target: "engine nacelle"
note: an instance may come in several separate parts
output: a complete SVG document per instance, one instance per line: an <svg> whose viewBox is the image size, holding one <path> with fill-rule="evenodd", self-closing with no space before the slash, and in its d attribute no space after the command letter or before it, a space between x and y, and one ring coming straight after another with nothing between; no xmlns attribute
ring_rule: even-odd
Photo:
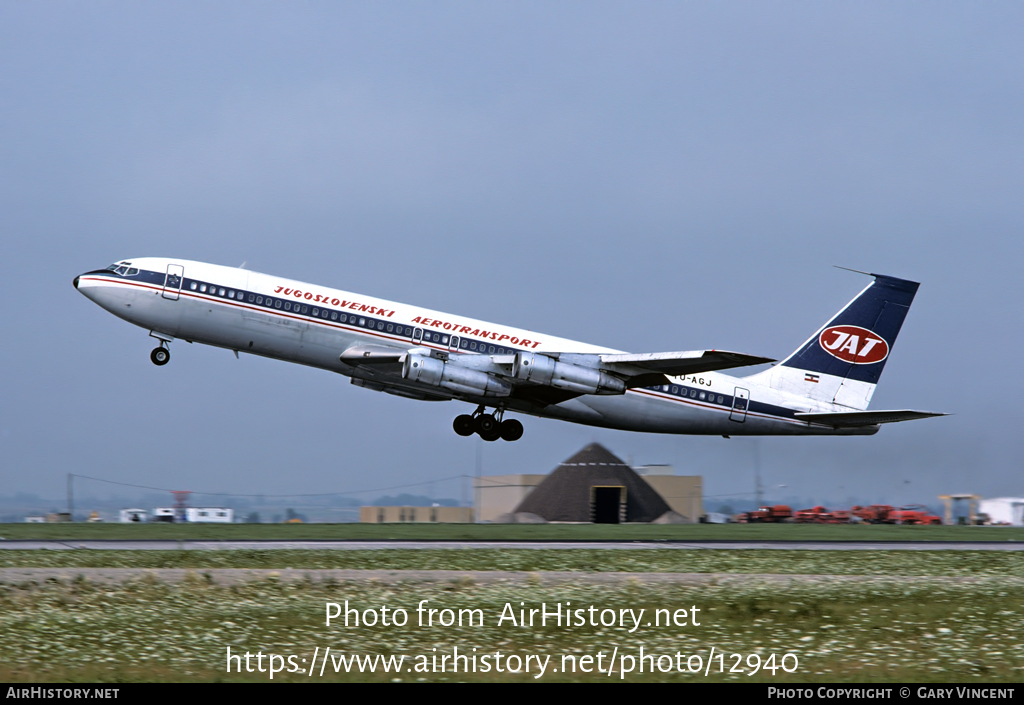
<svg viewBox="0 0 1024 705"><path fill-rule="evenodd" d="M506 397L512 393L512 385L507 381L483 372L427 356L416 354L408 354L404 361L402 375L407 380L443 388L461 394L491 397Z"/></svg>
<svg viewBox="0 0 1024 705"><path fill-rule="evenodd" d="M600 370L557 361L545 355L534 353L517 352L515 357L512 376L519 380L585 394L612 395L625 393L625 384L622 380Z"/></svg>

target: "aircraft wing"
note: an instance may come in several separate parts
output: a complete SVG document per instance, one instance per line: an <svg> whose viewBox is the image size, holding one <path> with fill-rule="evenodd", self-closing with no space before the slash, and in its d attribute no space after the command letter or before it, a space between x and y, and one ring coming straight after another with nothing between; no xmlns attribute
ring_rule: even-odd
<svg viewBox="0 0 1024 705"><path fill-rule="evenodd" d="M948 415L941 412L935 412L908 410L870 410L866 411L811 413L795 413L795 418L813 423L828 425L838 428L843 427L859 427L942 416Z"/></svg>
<svg viewBox="0 0 1024 705"><path fill-rule="evenodd" d="M590 370L589 374L599 372L607 376L605 390L618 385L619 393L627 389L669 383L667 376L681 376L772 362L770 358L717 350L633 354L546 353L538 356L564 363L562 376L571 379L573 370ZM591 392L586 390L586 380L580 386L567 383L550 385L518 378L515 369L517 354L458 356L450 361L460 368L465 367L508 380L512 385L512 396L543 406L554 404ZM341 362L377 374L393 375L402 374L402 365L410 353L436 358L439 353L425 348L404 349L363 343L347 349L340 356ZM446 355L440 359L449 360Z"/></svg>
<svg viewBox="0 0 1024 705"><path fill-rule="evenodd" d="M741 353L716 350L698 350L694 351L631 354L604 354L599 356L600 368L617 375L625 377L627 386L634 387L654 385L666 382L665 376L682 376L773 362L773 359Z"/></svg>

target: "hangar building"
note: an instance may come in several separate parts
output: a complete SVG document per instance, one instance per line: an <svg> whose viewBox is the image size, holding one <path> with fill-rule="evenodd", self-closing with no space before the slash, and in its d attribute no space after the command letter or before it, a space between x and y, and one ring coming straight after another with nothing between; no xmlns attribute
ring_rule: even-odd
<svg viewBox="0 0 1024 705"><path fill-rule="evenodd" d="M1015 526L1024 526L1024 498L1018 497L1005 497L981 500L979 508L980 512L987 514L991 523Z"/></svg>
<svg viewBox="0 0 1024 705"><path fill-rule="evenodd" d="M512 522L645 523L696 523L702 515L702 478L698 476L676 476L666 466L651 466L639 469L643 476L601 445L594 442L563 462L548 475L525 474L483 477L477 484L478 520L488 522Z"/></svg>

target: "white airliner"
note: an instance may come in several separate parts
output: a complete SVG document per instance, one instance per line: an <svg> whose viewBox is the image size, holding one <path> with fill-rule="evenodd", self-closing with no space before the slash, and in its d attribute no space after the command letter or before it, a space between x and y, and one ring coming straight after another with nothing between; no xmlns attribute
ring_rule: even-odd
<svg viewBox="0 0 1024 705"><path fill-rule="evenodd" d="M631 354L538 333L235 268L178 259L138 258L80 275L73 280L76 289L112 314L143 328L161 342L150 357L158 367L170 361L169 342L179 339L316 367L346 375L356 386L419 400L459 400L476 405L475 413L459 415L452 426L458 435L515 441L523 435L523 425L505 412L514 412L621 430L675 434L738 435L863 435L876 433L880 424L943 415L939 413L907 410L868 411L868 404L919 284L879 274L850 303L779 364L747 377L730 377L719 370L772 362L769 358L716 350Z"/></svg>

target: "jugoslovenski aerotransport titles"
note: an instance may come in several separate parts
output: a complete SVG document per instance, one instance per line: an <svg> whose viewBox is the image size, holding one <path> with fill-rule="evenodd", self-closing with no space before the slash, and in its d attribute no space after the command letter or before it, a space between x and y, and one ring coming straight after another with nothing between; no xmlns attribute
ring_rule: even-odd
<svg viewBox="0 0 1024 705"><path fill-rule="evenodd" d="M869 402L917 290L918 283L878 274L851 302L779 364L747 377L726 376L721 370L772 362L769 358L717 350L630 354L597 346L225 266L175 259L138 257L75 277L76 289L112 314L149 331L160 343L150 357L160 367L170 360L169 343L179 339L316 367L348 376L354 385L412 399L430 401L460 400L476 405L475 413L458 415L453 425L459 436L478 434L485 440L518 440L524 434L521 422L505 415L514 412L621 430L675 434L732 435L869 435L878 431L880 424L943 415L935 412L904 410L868 410Z"/></svg>

